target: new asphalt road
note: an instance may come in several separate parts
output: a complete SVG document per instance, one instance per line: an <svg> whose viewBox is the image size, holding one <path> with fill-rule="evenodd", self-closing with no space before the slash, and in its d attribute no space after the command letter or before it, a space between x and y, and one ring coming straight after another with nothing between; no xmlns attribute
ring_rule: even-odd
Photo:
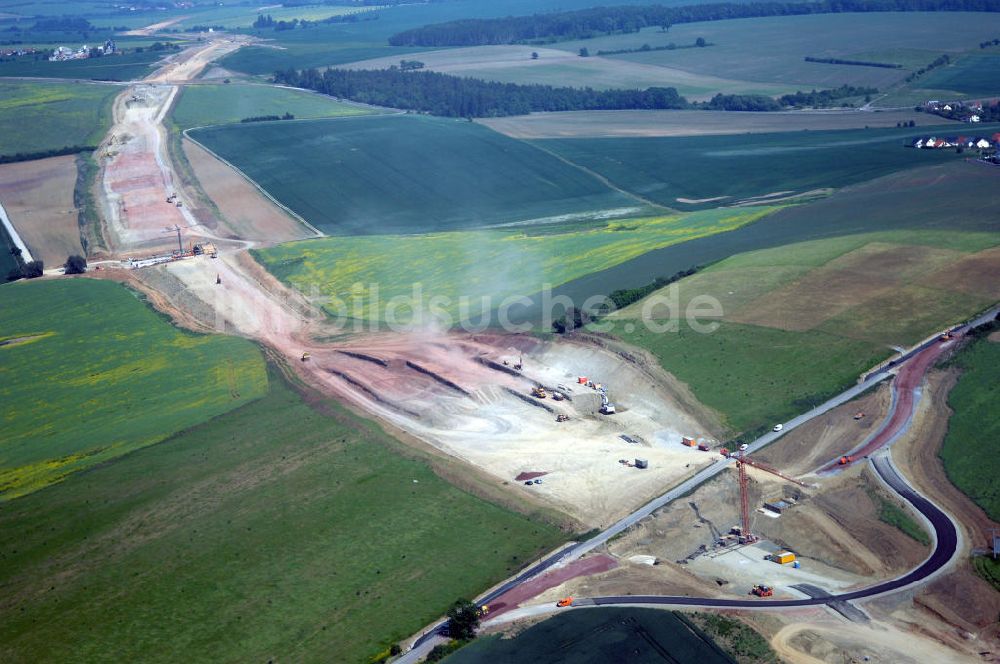
<svg viewBox="0 0 1000 664"><path fill-rule="evenodd" d="M874 597L899 590L924 581L949 564L959 550L959 535L957 526L949 516L910 486L894 467L887 452L883 450L869 457L873 468L884 482L912 505L927 521L933 530L934 546L931 554L921 565L903 576L856 591L825 597L783 600L695 598L686 596L614 596L583 599L573 604L586 606L619 605L665 605L682 607L693 606L709 608L774 608L812 606ZM690 492L725 469L730 461L720 461L699 472L681 484L645 505L589 540L566 547L536 563L478 600L479 605L487 605L513 588L558 564L565 564L600 546L670 502ZM906 362L937 342L931 340L905 353L881 370L866 376L861 382L811 410L783 424L781 431L768 433L749 444L747 452L756 451L804 423L856 397L890 376L889 369ZM400 661L415 661L429 650L435 642L443 642L444 623L440 623L414 641L412 649ZM992 309L975 320L954 330L962 332L993 319L997 314L997 309ZM904 417L907 424L913 413L912 403ZM924 373L931 363L921 363Z"/></svg>

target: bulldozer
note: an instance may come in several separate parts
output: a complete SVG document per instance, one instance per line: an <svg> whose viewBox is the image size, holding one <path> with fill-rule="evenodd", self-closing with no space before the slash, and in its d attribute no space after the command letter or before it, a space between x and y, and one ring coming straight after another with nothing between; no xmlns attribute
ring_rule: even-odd
<svg viewBox="0 0 1000 664"><path fill-rule="evenodd" d="M773 588L765 585L754 585L750 592L750 594L760 597L770 597L774 595Z"/></svg>
<svg viewBox="0 0 1000 664"><path fill-rule="evenodd" d="M544 399L548 396L545 390L542 386L537 386L531 389L531 394L532 396L539 399Z"/></svg>

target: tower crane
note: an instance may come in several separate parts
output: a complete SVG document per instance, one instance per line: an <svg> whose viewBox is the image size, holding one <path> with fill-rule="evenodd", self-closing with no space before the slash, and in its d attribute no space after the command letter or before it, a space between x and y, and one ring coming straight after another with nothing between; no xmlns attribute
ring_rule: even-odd
<svg viewBox="0 0 1000 664"><path fill-rule="evenodd" d="M178 245L178 253L184 253L183 242L182 244L181 228L176 224L172 227L166 227L165 234L169 234L176 233L177 237Z"/></svg>
<svg viewBox="0 0 1000 664"><path fill-rule="evenodd" d="M758 541L759 537L753 534L750 527L750 511L749 506L747 466L751 466L769 473L802 487L807 487L808 485L784 474L769 465L751 458L746 453L748 444L741 444L737 451L731 453L728 449L724 448L720 451L723 456L734 459L737 467L740 496L740 522L739 543L748 544Z"/></svg>

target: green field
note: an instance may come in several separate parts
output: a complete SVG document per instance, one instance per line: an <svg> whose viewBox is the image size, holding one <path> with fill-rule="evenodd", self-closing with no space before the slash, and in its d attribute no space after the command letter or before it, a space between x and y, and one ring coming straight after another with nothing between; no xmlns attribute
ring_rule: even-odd
<svg viewBox="0 0 1000 664"><path fill-rule="evenodd" d="M995 38L1000 32L1000 15L985 13L842 13L806 16L770 17L673 25L665 34L657 28L647 28L638 33L554 44L558 48L575 52L584 45L592 52L638 47L647 43L655 47L670 43L689 44L701 36L714 45L708 48L655 51L610 56L617 60L676 68L692 73L746 81L796 86L800 89L831 88L846 84L886 88L943 53L955 53L977 48L980 41ZM904 65L903 70L804 62L806 56L898 63ZM906 51L906 59L899 59L901 49Z"/></svg>
<svg viewBox="0 0 1000 664"><path fill-rule="evenodd" d="M120 90L119 86L88 84L17 82L0 82L0 123L5 129L0 135L0 155L12 155L18 153L33 153L73 146L96 146L104 136L111 121L111 103Z"/></svg>
<svg viewBox="0 0 1000 664"><path fill-rule="evenodd" d="M207 6L193 12L185 12L181 19L175 26L180 29L187 29L197 26L208 26L235 29L252 30L252 25L259 15L269 15L276 21L284 21L289 22L295 19L313 21L319 21L331 17L361 12L371 11L375 8L367 7L356 8L343 6L323 6L320 2L310 6L290 7L275 6L265 8L260 5L242 3L222 6ZM266 35L273 31L261 31Z"/></svg>
<svg viewBox="0 0 1000 664"><path fill-rule="evenodd" d="M894 231L814 241L740 254L720 262L610 316L610 333L652 352L666 369L688 384L700 401L720 412L733 431L746 431L784 420L811 407L853 382L860 374L891 354L890 345L915 343L945 326L962 321L996 300L987 274L963 283L954 283L950 275L975 272L975 261L995 254L1000 234L923 231ZM659 325L666 324L670 299L653 309L653 297L667 298L677 291L675 311L684 312L694 297L709 296L719 303L723 312L718 330L707 334L697 333L681 319L678 330L661 332L642 324L648 319Z"/></svg>
<svg viewBox="0 0 1000 664"><path fill-rule="evenodd" d="M398 48L388 46L388 37L395 33L415 27L457 19L530 14L554 10L582 9L593 6L593 0L472 0L457 2L436 2L407 4L379 9L376 20L315 26L305 30L288 30L279 32L268 30L251 32L274 42L264 45L244 48L224 58L221 63L226 69L257 75L271 75L277 69L323 67L384 56L401 57L423 50L418 48ZM623 0L615 0L606 4L628 4ZM687 0L674 0L673 4L682 4Z"/></svg>
<svg viewBox="0 0 1000 664"><path fill-rule="evenodd" d="M418 58L430 70L448 74L506 83L551 85L556 87L645 89L651 87L675 87L682 96L694 101L706 100L718 93L779 95L796 91L794 87L781 84L734 80L720 76L696 74L678 69L640 64L612 58L582 57L555 48L523 45L510 45L450 49L421 52ZM399 56L388 56L350 64L351 68L382 69L398 64ZM537 59L532 59L532 53L539 54Z"/></svg>
<svg viewBox="0 0 1000 664"><path fill-rule="evenodd" d="M175 432L221 414L262 395L267 389L263 358L254 345L240 338L199 335L182 331L151 310L130 291L115 283L85 279L19 283L0 287L0 339L9 342L0 346L0 418L5 432L0 447L0 500L15 498L60 481L77 471L92 467L154 443Z"/></svg>
<svg viewBox="0 0 1000 664"><path fill-rule="evenodd" d="M1000 343L979 338L959 353L954 362L963 372L957 383L948 396L948 404L953 411L940 455L949 479L987 513L993 520L1000 520L1000 487L996 480L1000 467L1000 461L995 453L996 441L1000 439Z"/></svg>
<svg viewBox="0 0 1000 664"><path fill-rule="evenodd" d="M270 86L233 83L229 84L218 84L192 85L184 87L172 113L173 121L182 129L210 125L236 123L245 118L276 115L280 116L289 113L299 119L336 117L368 114L372 111L359 106L338 102L329 97L308 92Z"/></svg>
<svg viewBox="0 0 1000 664"><path fill-rule="evenodd" d="M785 420L819 404L856 380L860 374L892 353L874 343L848 339L820 332L796 332L723 321L715 332L708 334L697 333L683 323L677 332L657 333L637 324L631 333L625 331L624 324L614 326L613 333L629 343L647 349L659 359L663 367L689 386L699 401L721 413L727 425L735 432L749 431Z"/></svg>
<svg viewBox="0 0 1000 664"><path fill-rule="evenodd" d="M556 139L539 140L531 142L605 177L618 187L666 206L689 209L732 204L754 197L781 196L826 188L835 188L866 181L897 171L961 158L953 151L917 151L902 147L905 140L921 133L914 129L883 128L726 136L650 138ZM997 131L996 127L982 126L981 133ZM924 127L923 133L934 131Z"/></svg>
<svg viewBox="0 0 1000 664"><path fill-rule="evenodd" d="M1000 95L1000 53L977 53L965 56L951 64L935 69L919 80L919 87L932 90L951 91L961 96L979 97Z"/></svg>
<svg viewBox="0 0 1000 664"><path fill-rule="evenodd" d="M108 81L129 81L143 78L153 71L154 64L169 53L145 50L142 54L133 52L118 56L109 56L72 61L50 62L46 60L36 61L24 58L0 63L0 77L34 77Z"/></svg>
<svg viewBox="0 0 1000 664"><path fill-rule="evenodd" d="M556 615L521 632L512 638L487 637L478 639L444 660L448 664L500 664L518 662L541 662L585 664L603 664L607 662L626 662L640 664L659 664L665 662L696 662L710 664L734 664L739 661L745 664L776 661L764 638L741 623L721 616L715 617L705 614L690 615L653 609L603 608L595 610L573 611ZM741 640L724 649L715 643L711 633L721 628L728 635L740 630Z"/></svg>
<svg viewBox="0 0 1000 664"><path fill-rule="evenodd" d="M644 205L608 187L595 178L535 148L471 122L409 115L395 115L331 120L261 123L196 129L188 135L232 163L282 203L328 234L414 233L464 228L574 214L598 217L614 210L619 217Z"/></svg>
<svg viewBox="0 0 1000 664"><path fill-rule="evenodd" d="M656 248L722 233L749 223L773 211L770 207L741 210L714 210L687 214L594 224L528 227L523 229L461 231L411 236L362 236L329 238L288 243L254 252L272 273L303 292L331 297L346 305L348 316L381 321L392 299L410 296L417 282L426 305L433 298L445 298L442 308L455 320L461 311L461 298L468 298L468 313L475 314L484 309L491 310L509 296L534 294L547 283L556 285L614 265ZM343 310L334 303L326 305L331 314Z"/></svg>
<svg viewBox="0 0 1000 664"><path fill-rule="evenodd" d="M880 230L913 230L934 231L940 246L966 251L987 246L996 231L996 209L1000 202L1000 194L994 170L963 161L953 161L939 165L909 170L843 189L826 198L803 205L785 207L753 224L722 234L650 251L613 267L584 276L553 289L553 294L567 296L579 303L595 295L605 295L616 289L638 287L699 265L709 265L739 253L812 240L868 233Z"/></svg>
<svg viewBox="0 0 1000 664"><path fill-rule="evenodd" d="M557 529L504 510L449 485L376 426L325 400L314 410L274 372L266 397L145 449L8 504L0 513L0 659L11 664L47 661L118 661L361 662L433 621L459 596L471 597L563 540Z"/></svg>

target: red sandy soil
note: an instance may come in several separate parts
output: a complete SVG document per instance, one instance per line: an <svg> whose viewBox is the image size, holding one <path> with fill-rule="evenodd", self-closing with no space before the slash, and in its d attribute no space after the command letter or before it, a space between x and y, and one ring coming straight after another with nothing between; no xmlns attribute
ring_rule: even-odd
<svg viewBox="0 0 1000 664"><path fill-rule="evenodd" d="M575 561L563 567L554 569L522 584L501 596L489 604L489 620L515 608L521 604L539 595L545 591L560 585L572 579L608 571L618 566L617 561L610 556L603 554Z"/></svg>
<svg viewBox="0 0 1000 664"><path fill-rule="evenodd" d="M855 461L862 459L866 456L897 438L910 423L916 403L916 391L920 386L928 370L946 350L952 347L956 341L950 341L931 345L903 364L894 380L893 387L896 397L896 407L889 420L881 431L876 434L870 441L852 455ZM840 468L839 461L834 461L823 468L823 472ZM956 334L956 339L961 335Z"/></svg>

